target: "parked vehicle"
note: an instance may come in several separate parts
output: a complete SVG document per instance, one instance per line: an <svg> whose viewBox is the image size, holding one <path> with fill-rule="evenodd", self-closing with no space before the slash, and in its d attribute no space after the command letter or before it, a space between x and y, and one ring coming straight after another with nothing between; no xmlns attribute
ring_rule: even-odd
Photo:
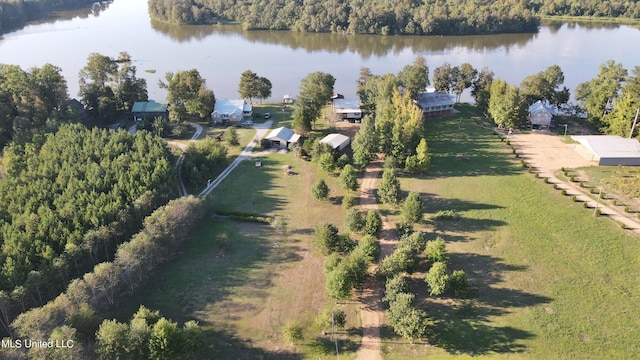
<svg viewBox="0 0 640 360"><path fill-rule="evenodd" d="M254 124L254 122L250 120L247 120L243 122L242 121L241 126L246 127L252 127Z"/></svg>

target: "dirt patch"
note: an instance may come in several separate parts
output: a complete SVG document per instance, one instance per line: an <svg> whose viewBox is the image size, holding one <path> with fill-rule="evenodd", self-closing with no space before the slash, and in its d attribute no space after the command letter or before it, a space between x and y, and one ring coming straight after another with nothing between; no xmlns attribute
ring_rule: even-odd
<svg viewBox="0 0 640 360"><path fill-rule="evenodd" d="M509 141L513 144L522 158L532 167L539 172L541 176L549 177L554 176L556 172L562 168L574 168L588 166L593 164L579 153L580 149L580 144L568 144L563 142L561 137L547 132L535 132L528 134L513 134L509 137Z"/></svg>

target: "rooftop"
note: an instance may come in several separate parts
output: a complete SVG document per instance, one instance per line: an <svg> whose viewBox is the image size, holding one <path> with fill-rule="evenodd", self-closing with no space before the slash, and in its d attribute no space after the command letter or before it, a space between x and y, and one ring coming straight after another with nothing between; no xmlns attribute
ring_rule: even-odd
<svg viewBox="0 0 640 360"><path fill-rule="evenodd" d="M168 104L158 103L152 100L147 102L134 102L131 112L154 112L152 113L161 112L166 112L167 110Z"/></svg>
<svg viewBox="0 0 640 360"><path fill-rule="evenodd" d="M597 156L601 158L635 158L640 157L640 142L635 139L629 139L611 135L575 135L570 138L578 142L591 151Z"/></svg>
<svg viewBox="0 0 640 360"><path fill-rule="evenodd" d="M360 106L360 100L359 98L357 99L335 99L333 100L333 104L335 111L340 110L340 112L359 112L361 111Z"/></svg>
<svg viewBox="0 0 640 360"><path fill-rule="evenodd" d="M417 94L417 100L421 107L425 107L430 106L428 107L438 106L453 105L455 102L451 95L445 92L436 91L434 92L425 92Z"/></svg>
<svg viewBox="0 0 640 360"><path fill-rule="evenodd" d="M350 142L350 138L347 136L341 134L335 133L326 136L322 139L319 141L322 143L326 143L329 145L334 149L336 149L340 147L344 144Z"/></svg>

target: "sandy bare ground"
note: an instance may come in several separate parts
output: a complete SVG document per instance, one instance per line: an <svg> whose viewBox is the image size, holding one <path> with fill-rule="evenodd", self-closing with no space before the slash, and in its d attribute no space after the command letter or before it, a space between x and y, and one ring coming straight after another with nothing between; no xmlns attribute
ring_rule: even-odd
<svg viewBox="0 0 640 360"><path fill-rule="evenodd" d="M550 182L556 184L561 189L566 190L568 196L575 196L579 201L587 203L590 208L597 208L605 215L617 222L625 224L628 229L636 234L640 234L640 223L635 216L631 216L595 200L582 188L573 183L560 180L555 175L562 168L573 168L597 165L590 161L590 154L583 148L577 144L565 144L560 137L550 133L538 132L530 134L513 134L508 138L523 159L543 177L549 178Z"/></svg>
<svg viewBox="0 0 640 360"><path fill-rule="evenodd" d="M384 316L384 312L381 305L382 300L383 288L382 284L371 276L366 283L360 299L361 303L361 316L363 332L362 343L358 350L356 359L365 360L381 360L381 343L380 330L383 324ZM381 171L382 161L378 160L370 163L365 170L361 187L361 195L360 200L362 208L365 212L371 209L379 210L375 195L376 181ZM383 229L380 236L381 253L380 260L393 252L396 244L393 234L393 225L383 217Z"/></svg>

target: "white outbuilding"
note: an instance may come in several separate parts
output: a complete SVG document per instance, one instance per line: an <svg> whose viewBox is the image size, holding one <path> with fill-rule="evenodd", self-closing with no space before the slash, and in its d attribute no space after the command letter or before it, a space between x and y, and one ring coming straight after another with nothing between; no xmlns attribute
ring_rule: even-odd
<svg viewBox="0 0 640 360"><path fill-rule="evenodd" d="M275 129L271 131L265 139L271 141L272 147L276 147L280 148L285 149L287 148L289 144L298 142L300 138L300 135L295 133L294 131L288 128L284 127L280 127Z"/></svg>
<svg viewBox="0 0 640 360"><path fill-rule="evenodd" d="M602 166L615 166L619 165L628 166L640 166L640 143L638 140L625 138L619 136L605 135L574 135L571 138L579 143L581 148L576 150L581 154L585 154L589 161L593 161Z"/></svg>
<svg viewBox="0 0 640 360"><path fill-rule="evenodd" d="M531 124L533 128L546 128L550 127L553 117L557 115L557 111L545 101L545 102L538 100L528 108L529 113L529 117Z"/></svg>
<svg viewBox="0 0 640 360"><path fill-rule="evenodd" d="M333 133L326 136L320 140L321 143L325 143L332 147L332 149L336 150L341 151L350 144L350 137L337 133Z"/></svg>

